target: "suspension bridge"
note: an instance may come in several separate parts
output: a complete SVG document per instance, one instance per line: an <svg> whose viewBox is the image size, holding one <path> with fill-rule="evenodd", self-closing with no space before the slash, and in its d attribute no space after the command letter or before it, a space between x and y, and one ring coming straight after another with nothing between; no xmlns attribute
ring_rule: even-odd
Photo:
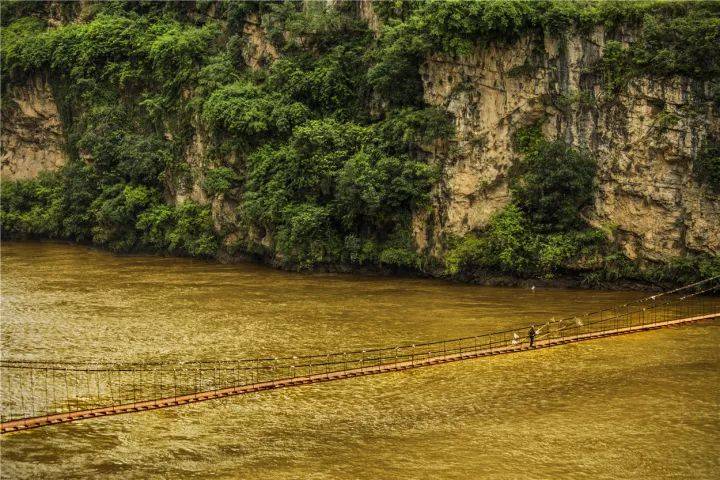
<svg viewBox="0 0 720 480"><path fill-rule="evenodd" d="M256 392L406 370L457 361L552 347L578 342L687 324L720 318L720 299L712 296L720 291L720 275L706 280L611 308L548 321L535 327L535 339L529 337L530 326L460 338L379 348L311 355L208 361L126 363L103 362L68 362L44 360L0 359L1 388L0 409L0 432L5 433L99 417L166 408Z"/></svg>

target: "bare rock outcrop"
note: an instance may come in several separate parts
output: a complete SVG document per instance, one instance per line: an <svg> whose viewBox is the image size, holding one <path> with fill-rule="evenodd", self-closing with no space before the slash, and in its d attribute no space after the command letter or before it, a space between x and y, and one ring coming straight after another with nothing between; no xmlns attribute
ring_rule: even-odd
<svg viewBox="0 0 720 480"><path fill-rule="evenodd" d="M65 142L62 125L53 93L47 81L39 76L28 81L25 85L11 88L6 97L2 109L2 119L0 161L2 178L12 180L34 178L39 172L56 170L66 163L67 155L64 148Z"/></svg>
<svg viewBox="0 0 720 480"><path fill-rule="evenodd" d="M692 165L709 132L720 130L720 124L706 84L682 78L658 79L638 78L621 95L606 94L598 78L592 75L593 64L601 55L607 34L599 27L590 36L570 33L563 39L526 37L510 45L490 45L457 59L432 55L421 67L425 99L430 104L445 108L455 116L456 134L443 161L441 180L433 192L433 209L417 213L413 223L418 246L431 254L441 255L448 235L460 236L485 226L492 215L509 203L508 170L517 156L511 141L515 130L540 121L546 138L561 138L577 147L588 149L598 161L598 187L594 205L586 214L592 225L610 227L620 248L632 259L665 260L690 252L720 253L720 200L694 177Z"/></svg>

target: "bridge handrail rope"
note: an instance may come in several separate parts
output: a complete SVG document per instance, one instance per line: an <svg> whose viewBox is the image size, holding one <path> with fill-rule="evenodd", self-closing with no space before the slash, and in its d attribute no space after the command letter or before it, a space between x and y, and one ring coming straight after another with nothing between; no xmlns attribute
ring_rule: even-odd
<svg viewBox="0 0 720 480"><path fill-rule="evenodd" d="M601 323L605 323L611 320L624 317L637 312L631 312L618 315L614 317L610 317L581 324L581 325L588 326L595 325ZM683 301L688 298L692 298L712 291L720 288L720 286L716 285L701 291L692 293L684 296L675 301ZM562 323L569 320L578 320L582 317L567 317L567 318L555 321L548 322L541 327L544 327L556 323ZM676 302L669 300L665 302L648 308L652 309L661 308L661 307L671 305ZM575 325L569 325L556 331L556 333L564 331L575 327ZM549 334L542 334L544 335L536 337L539 339ZM624 308L622 306L617 308ZM712 278L718 278L717 276ZM642 310L646 312L646 309Z"/></svg>
<svg viewBox="0 0 720 480"><path fill-rule="evenodd" d="M578 315L562 318L558 320L551 320L543 324L543 327L550 324L557 323L562 323L571 320L576 320L600 313L601 312L614 311L647 301L648 299L654 301L662 295L654 295L634 302L630 302L613 308L608 308L588 313L578 316ZM720 288L720 285L715 285L705 289L691 293L674 300L672 299L668 300L664 303L658 304L654 304L651 308L656 308L668 305L707 293ZM610 318L615 318L613 317L606 318L587 323L586 325L591 325L607 321ZM712 280L720 278L720 275L719 275L707 280ZM617 315L620 317L628 315L628 313ZM673 292L667 292L663 295L666 295Z"/></svg>
<svg viewBox="0 0 720 480"><path fill-rule="evenodd" d="M45 365L62 366L63 371L68 366L83 367L102 366L122 366L135 371L134 367L191 365L212 364L221 364L252 363L260 361L285 361L303 359L316 359L329 356L350 355L385 352L403 348L431 346L451 342L457 342L477 338L477 339L516 332L523 328L529 329L531 325L493 332L478 335L404 344L386 347L380 347L316 354L298 355L278 357L261 357L215 360L167 361L138 362L98 361L71 362L59 360L44 360L0 359L0 367L10 367L18 365ZM720 274L694 283L649 296L620 305L548 321L539 328L543 328L550 324L585 318L602 313L621 309L651 301L704 284L720 279ZM693 296L713 290L719 286L714 286L705 291L694 294ZM110 370L116 371L116 367Z"/></svg>

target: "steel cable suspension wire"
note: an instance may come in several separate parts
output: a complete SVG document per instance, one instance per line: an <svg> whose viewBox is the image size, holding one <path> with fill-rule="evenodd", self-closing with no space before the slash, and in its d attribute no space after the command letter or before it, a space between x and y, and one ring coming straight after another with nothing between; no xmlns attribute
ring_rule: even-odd
<svg viewBox="0 0 720 480"><path fill-rule="evenodd" d="M148 372L154 374L159 370L157 368L115 369L111 368L89 369L74 369L60 366L56 367L50 367L44 366L43 369L50 370L55 370L65 372L69 371L114 372L131 374L136 373ZM277 371L286 368L294 369L297 368L303 368L322 367L326 369L332 365L339 365L347 363L346 359L331 361L326 359L330 356L325 356L326 360L322 362L304 363L298 363L296 362L292 365L279 365L262 368ZM196 374L196 385L198 386L204 383L199 379L203 378L205 372L213 371L222 372L242 370L243 371L257 371L258 367L239 367L236 362L236 366L232 366L220 368L216 365L210 368L205 368L199 367L191 368ZM577 325L589 326L607 322L617 317L609 317L604 319ZM528 337L510 336L510 344L523 343ZM683 299L692 297L703 294L719 287L715 286L683 297ZM365 356L365 361L375 365L377 360L381 360L385 357L380 356ZM12 369L26 369L30 370L37 367L24 365L2 367ZM649 308L652 310L682 300L676 299ZM537 329L539 331L552 323L562 323L562 319L558 321L548 322ZM556 333L560 333L576 326L573 324L557 330ZM428 351L427 354L440 353L445 351L442 349ZM412 354L397 354L398 358L407 358ZM525 327L520 327L510 332L515 335ZM548 335L548 333L536 336L538 340ZM616 316L623 317L629 315L627 313ZM415 345L407 348L415 348L422 345ZM575 321L580 317L570 317ZM466 337L469 339L480 338L478 337ZM639 310L631 313L641 312ZM508 343L506 338L504 344ZM473 350L477 350L476 346Z"/></svg>
<svg viewBox="0 0 720 480"><path fill-rule="evenodd" d="M157 368L116 369L110 368L86 369L74 369L62 366L52 367L42 366L43 370L54 370L61 371L65 373L69 371L78 370L85 372L124 372L130 374L136 373L149 372L155 375L158 370ZM330 361L327 354L324 362L299 363L295 362L291 365L278 365L262 368L276 371L285 368L293 369L306 367L310 369L313 367L321 367L325 369L332 365L339 365L348 363L346 354L343 360L338 360ZM216 376L221 372L237 370L248 371L255 370L257 373L258 365L247 367L239 367L239 361L235 365L222 368L218 368L217 364L210 368L195 367L190 369L196 372L196 387L202 385L201 377L203 379L205 372L214 371ZM707 289L689 294L679 299L670 300L661 304L657 304L649 309L652 310L703 294L718 288L720 286L714 286ZM522 343L529 337L522 337L516 336L518 331L522 330L525 327L520 327L509 332L515 334L510 339L510 344L518 344L517 339ZM616 317L609 317L604 319L594 321L579 325L589 326L610 321ZM364 360L376 364L378 360L385 358L380 354L379 356L364 356ZM26 369L30 370L37 367L27 365L15 365L2 367L12 369ZM560 324L565 320L549 321L536 330L540 331L548 325L555 323ZM555 333L559 333L575 327L575 324L558 329ZM444 349L427 351L428 356L434 353L441 353L445 351ZM411 354L395 354L400 358L407 358ZM538 340L548 335L548 333L536 336ZM623 317L628 315L628 313L615 316L617 317ZM423 344L407 347L414 349ZM578 320L580 317L569 317L573 320ZM480 338L478 337L466 337L470 339ZM507 339L502 343L508 344ZM294 360L299 360L299 357L295 357ZM632 313L641 312L638 310ZM395 350L399 350L399 346ZM477 350L476 346L473 350Z"/></svg>
<svg viewBox="0 0 720 480"><path fill-rule="evenodd" d="M320 366L336 364L339 362L332 362L325 360L327 361L322 362L306 364L296 365L291 365L290 368L307 366L309 367L316 366ZM714 289L718 287L714 287L686 296L688 297L695 296L700 294L705 293ZM196 370L203 372L210 369L199 368ZM585 325L590 325L598 323L599 322L590 322ZM575 320L579 318L580 317L569 317L569 319L573 319ZM554 323L560 323L564 320L556 320L558 321L554 321ZM377 356L376 358L369 358L368 360L377 360ZM243 370L250 370L251 368L244 367ZM538 338L546 336L548 334L544 334L538 337ZM509 331L512 332L516 332L521 329L516 329L513 331ZM470 339L472 339L477 337L466 337ZM415 346L409 346L406 348L414 347L418 345L413 345ZM442 342L432 342L436 344ZM624 316L628 314L624 314L620 316ZM603 321L607 321L608 319L604 319ZM568 328L564 328L561 330L565 330ZM299 357L295 357L296 361ZM226 367L225 369L221 369L224 370L228 370ZM614 317L609 317L609 320L610 319ZM432 353L433 352L428 352L428 354ZM397 350L400 347L396 347ZM382 356L378 357L382 359ZM683 299L685 298L687 297L683 297ZM281 368L285 368L284 366ZM543 327L540 328L544 328L544 325ZM437 351L434 352L437 353ZM583 324L578 324L581 325ZM520 337L515 337L518 338ZM514 341L513 344L515 343ZM236 364L238 363L237 361Z"/></svg>
<svg viewBox="0 0 720 480"><path fill-rule="evenodd" d="M649 309L654 310L659 308L683 301L690 298L707 293L720 288L720 285L715 285L704 290L688 294L674 301L670 300L660 304L654 305ZM588 326L606 322L615 318L616 317L609 317L609 318L597 320L583 325ZM570 319L577 320L581 317L568 317L570 318L547 322L543 327L547 326L554 323L561 323ZM573 328L576 325L570 325L558 330L557 333ZM622 315L618 315L618 317L623 316L627 316L630 314L627 313ZM641 312L638 310L632 313ZM537 338L539 338L548 334L545 334ZM712 278L720 278L720 276ZM645 309L641 310L645 312Z"/></svg>
<svg viewBox="0 0 720 480"><path fill-rule="evenodd" d="M61 366L57 370L67 370L73 367L93 365L114 366L125 366L127 370L113 368L107 370L120 371L137 371L136 366L152 366L167 365L173 366L231 363L246 363L262 361L270 361L304 359L321 359L329 356L350 355L364 353L378 353L402 348L421 347L490 336L517 332L522 329L531 327L527 326L472 336L441 340L368 349L305 355L298 355L283 357L270 357L248 358L229 360L202 360L167 362L162 361L152 362L104 362L100 361L84 362L71 362L60 360L46 360L0 359L0 367L9 367L20 368L20 365L50 365ZM539 328L543 328L549 324L584 318L604 312L612 311L656 300L661 297L673 294L709 282L720 279L720 274L712 277L687 285L632 301L618 306L610 307L578 315L570 316L547 322Z"/></svg>
<svg viewBox="0 0 720 480"><path fill-rule="evenodd" d="M720 274L712 277L687 285L673 289L668 291L662 292L623 304L594 311L584 313L584 314L569 316L556 320L552 320L543 325L543 326L549 323L560 323L564 321L595 315L602 312L612 311L634 305L643 303L649 301L654 301L661 297L669 295L715 280L720 279ZM714 286L707 290L708 291L712 290L718 286Z"/></svg>
<svg viewBox="0 0 720 480"><path fill-rule="evenodd" d="M274 371L286 368L319 367L342 364L346 363L346 355L344 360L329 360L330 355L325 355L325 361L304 364L295 362L293 365L278 365L276 359L273 359L273 366L267 367L263 367L263 369L269 369ZM235 366L220 368L216 365L211 368L206 368L198 367L192 368L200 378L204 372L217 371L217 376L221 372L225 372L235 370L257 370L259 366L251 367L240 367L237 361ZM650 308L651 310L708 292L719 287L715 286L710 288L687 295L679 299L669 301ZM119 370L125 372L133 372L146 371L154 373L159 370L154 369L125 369ZM615 317L609 317L604 319L584 324L586 326L609 321ZM364 357L368 361L381 360L386 357L380 355L375 357L369 356ZM427 352L428 354L444 352L444 348L437 350L432 350ZM24 366L8 367L9 368L29 368ZM57 370L66 370L67 367L58 367ZM522 327L509 332L515 333L520 330ZM629 313L625 313L617 316L627 316ZM407 348L414 348L419 345L412 345ZM577 319L580 317L571 317L571 319ZM468 337L466 338L473 339L478 337ZM554 323L561 323L561 321L554 321ZM407 356L398 354L399 357ZM99 369L104 372L107 369ZM117 371L114 368L108 370ZM632 313L641 312L638 310ZM507 344L507 339L503 342ZM295 360L300 359L295 356ZM551 324L549 321L546 325ZM395 350L399 350L398 346Z"/></svg>
<svg viewBox="0 0 720 480"><path fill-rule="evenodd" d="M326 373L329 371L330 366L344 366L347 370L347 364L346 359L338 360L296 365L271 367L272 371L282 373L283 368L293 371L297 368L309 367L308 373L310 373L313 367L318 367ZM220 369L216 367L214 369L206 368L199 368L193 369L195 372L195 379L193 390L196 391L205 383L202 380L204 372L208 372L212 370L220 371L233 370L228 368ZM374 357L364 357L363 364L366 360L370 365L377 365L382 364L383 357L381 355ZM396 354L398 358L409 358L414 357L415 353L413 350L410 354ZM714 289L718 287L714 287L689 295L686 297L696 296ZM440 349L433 351L427 351L428 357L433 354L448 353ZM673 301L669 301L651 308L660 308L666 305L673 304ZM560 329L557 333L575 327L573 324ZM136 370L136 371L124 369L123 372L133 373L142 371ZM511 345L517 344L511 336ZM589 322L587 326L599 323L600 322ZM503 345L508 346L508 342L505 338ZM224 382L216 381L215 386ZM607 322L610 319L604 319L603 322ZM153 374L157 371L153 368L152 372ZM458 349L462 352L462 346ZM538 339L545 336L541 335ZM477 350L477 346L473 350ZM276 378L274 374L273 378Z"/></svg>

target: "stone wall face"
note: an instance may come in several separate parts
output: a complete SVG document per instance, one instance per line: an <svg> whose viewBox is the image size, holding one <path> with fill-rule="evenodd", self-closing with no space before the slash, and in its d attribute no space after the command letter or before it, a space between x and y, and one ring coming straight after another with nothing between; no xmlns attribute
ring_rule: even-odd
<svg viewBox="0 0 720 480"><path fill-rule="evenodd" d="M22 86L11 88L4 102L2 113L2 121L0 159L2 178L8 180L35 178L39 172L56 170L67 162L67 156L64 149L65 141L57 106L51 89L46 80L36 77Z"/></svg>
<svg viewBox="0 0 720 480"><path fill-rule="evenodd" d="M706 85L680 78L662 80L638 79L622 95L610 96L603 92L602 85L588 72L602 52L606 32L599 28L589 35L570 34L564 39L526 37L509 46L487 46L459 59L449 59L438 56L428 58L421 70L427 103L447 109L455 118L456 133L443 166L441 180L435 189L432 212L419 212L414 221L416 239L419 247L430 253L441 256L447 235L462 235L486 225L491 215L505 206L510 199L508 188L508 170L517 156L511 143L516 129L541 121L546 138L561 138L579 148L588 149L598 160L598 188L594 206L584 213L592 225L613 227L620 247L632 259L665 260L689 252L720 253L720 199L698 183L692 172L692 163L709 132L720 130L717 114Z"/></svg>

